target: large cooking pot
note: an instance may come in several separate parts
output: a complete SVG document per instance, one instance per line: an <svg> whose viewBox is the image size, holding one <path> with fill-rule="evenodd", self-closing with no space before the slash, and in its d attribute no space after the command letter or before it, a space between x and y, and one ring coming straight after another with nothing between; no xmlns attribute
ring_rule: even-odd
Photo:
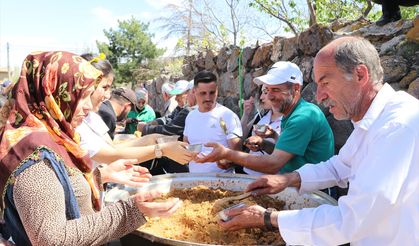
<svg viewBox="0 0 419 246"><path fill-rule="evenodd" d="M243 191L247 185L257 179L257 177L248 175L238 174L204 173L181 173L177 174L170 174L153 176L149 183L140 188L124 187L116 187L107 192L105 196L105 203L110 203L126 199L133 194L139 189L144 190L157 190L161 192L166 193L174 189L186 188L190 188L202 185L212 188L220 188L235 191ZM325 193L318 191L301 195L293 188L288 188L277 194L270 196L286 201L285 209L298 209L310 207L316 207L322 204L326 204L337 205L337 201ZM208 245L203 244L174 240L153 235L142 231L137 230L120 240L123 245Z"/></svg>

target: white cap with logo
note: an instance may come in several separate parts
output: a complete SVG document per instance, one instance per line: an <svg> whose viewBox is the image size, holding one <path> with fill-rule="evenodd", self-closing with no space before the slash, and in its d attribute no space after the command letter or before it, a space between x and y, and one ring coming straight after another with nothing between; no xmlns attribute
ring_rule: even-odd
<svg viewBox="0 0 419 246"><path fill-rule="evenodd" d="M303 85L303 75L301 71L297 65L291 62L285 61L280 61L275 63L267 73L266 75L261 76L254 78L253 82L258 85L266 84L269 85L277 85L282 84L287 82Z"/></svg>
<svg viewBox="0 0 419 246"><path fill-rule="evenodd" d="M189 82L185 80L180 80L176 82L174 89L170 91L170 94L173 95L177 95L182 94L193 87L193 82L191 88L190 82Z"/></svg>

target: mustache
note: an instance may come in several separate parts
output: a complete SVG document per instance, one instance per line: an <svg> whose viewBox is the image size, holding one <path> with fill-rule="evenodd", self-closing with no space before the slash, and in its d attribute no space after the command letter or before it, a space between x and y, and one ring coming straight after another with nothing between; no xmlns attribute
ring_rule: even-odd
<svg viewBox="0 0 419 246"><path fill-rule="evenodd" d="M330 99L326 99L322 101L321 104L325 107L331 107L335 106L335 102Z"/></svg>

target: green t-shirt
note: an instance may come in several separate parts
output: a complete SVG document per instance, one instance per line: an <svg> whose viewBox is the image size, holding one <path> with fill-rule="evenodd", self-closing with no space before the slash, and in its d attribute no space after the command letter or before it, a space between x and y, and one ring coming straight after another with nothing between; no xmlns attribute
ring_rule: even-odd
<svg viewBox="0 0 419 246"><path fill-rule="evenodd" d="M143 122L149 122L155 119L156 117L154 110L147 104L143 109L143 110L139 112L131 111L128 113L127 118L135 118L140 121ZM126 125L125 129L125 133L133 134L137 129L137 124L133 123L130 123Z"/></svg>
<svg viewBox="0 0 419 246"><path fill-rule="evenodd" d="M317 106L302 99L300 99L294 109L288 116L283 118L281 124L281 132L277 142L276 141L275 149L279 149L294 154L294 157L289 160L280 170L281 173L287 173L295 170L307 163L317 164L319 162L327 160L334 155L334 139L333 134L324 114Z"/></svg>

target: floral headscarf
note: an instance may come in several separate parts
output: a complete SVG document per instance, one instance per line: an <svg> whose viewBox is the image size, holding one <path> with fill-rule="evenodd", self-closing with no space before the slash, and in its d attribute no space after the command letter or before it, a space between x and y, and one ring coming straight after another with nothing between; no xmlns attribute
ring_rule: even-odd
<svg viewBox="0 0 419 246"><path fill-rule="evenodd" d="M79 147L80 138L70 123L77 106L85 90L94 85L100 80L102 74L81 57L67 52L44 52L29 54L24 61L19 79L13 89L11 98L2 109L0 117L4 119L0 122L0 191L3 199L4 192L12 174L25 160L41 146L45 146L55 152L64 162L67 166L79 169L85 176L92 190L92 200L95 208L99 210L99 194L94 185L92 174L92 165L86 151ZM3 201L0 205L3 206Z"/></svg>

